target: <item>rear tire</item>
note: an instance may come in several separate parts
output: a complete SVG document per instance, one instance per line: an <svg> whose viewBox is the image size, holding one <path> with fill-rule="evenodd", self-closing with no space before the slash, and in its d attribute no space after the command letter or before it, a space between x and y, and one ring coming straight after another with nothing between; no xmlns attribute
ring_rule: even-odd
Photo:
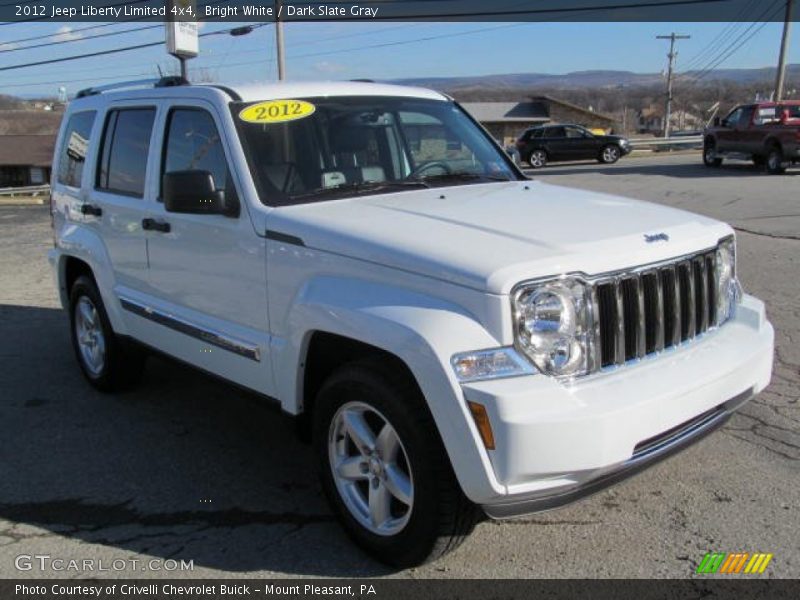
<svg viewBox="0 0 800 600"><path fill-rule="evenodd" d="M706 167L717 168L722 165L723 160L717 156L716 147L715 142L706 142L704 146L703 155L703 161Z"/></svg>
<svg viewBox="0 0 800 600"><path fill-rule="evenodd" d="M146 355L142 349L121 339L114 333L95 282L90 277L83 275L76 279L70 291L70 322L72 346L81 369L88 382L97 389L106 392L119 391L131 387L139 381L143 371Z"/></svg>
<svg viewBox="0 0 800 600"><path fill-rule="evenodd" d="M786 168L784 162L784 158L782 150L780 146L774 145L768 149L766 160L766 169L769 174L781 174L785 172Z"/></svg>
<svg viewBox="0 0 800 600"><path fill-rule="evenodd" d="M532 152L528 159L528 164L534 169L539 169L544 167L547 163L548 157L546 151L539 149L537 149L532 151Z"/></svg>
<svg viewBox="0 0 800 600"><path fill-rule="evenodd" d="M391 566L406 568L434 560L458 547L474 527L480 512L463 494L453 472L431 414L415 383L397 374L397 370L378 360L360 360L341 367L323 385L317 397L313 415L313 444L324 492L347 533L361 548L380 561Z"/></svg>
<svg viewBox="0 0 800 600"><path fill-rule="evenodd" d="M752 155L752 160L755 166L760 167L764 167L766 163L766 161L765 157L758 155Z"/></svg>

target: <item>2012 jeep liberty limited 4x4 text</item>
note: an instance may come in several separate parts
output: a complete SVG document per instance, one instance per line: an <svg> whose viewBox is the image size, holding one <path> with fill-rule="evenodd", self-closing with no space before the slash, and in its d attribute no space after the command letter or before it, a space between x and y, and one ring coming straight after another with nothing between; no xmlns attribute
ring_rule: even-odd
<svg viewBox="0 0 800 600"><path fill-rule="evenodd" d="M141 373L147 349L159 351L275 400L309 429L324 491L347 532L374 557L397 566L417 565L455 548L481 516L506 518L561 506L622 479L714 430L770 381L774 335L762 302L743 293L737 280L734 233L728 225L687 212L623 198L553 186L526 178L490 136L454 100L429 90L360 82L274 84L235 88L164 81L86 90L69 104L57 142L51 189L55 244L49 255L63 306L69 311L73 346L82 372L97 389L109 391L132 385Z"/></svg>

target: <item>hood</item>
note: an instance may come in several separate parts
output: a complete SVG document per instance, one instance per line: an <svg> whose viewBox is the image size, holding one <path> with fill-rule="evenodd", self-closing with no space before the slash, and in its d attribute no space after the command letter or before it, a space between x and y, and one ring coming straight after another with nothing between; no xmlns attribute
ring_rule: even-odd
<svg viewBox="0 0 800 600"><path fill-rule="evenodd" d="M266 229L301 238L308 247L352 257L495 294L507 294L520 280L580 271L592 275L665 260L714 246L719 239L733 232L726 224L688 212L635 200L530 181L478 184L367 196L277 208L266 214ZM647 241L645 235L666 234L655 241Z"/></svg>
<svg viewBox="0 0 800 600"><path fill-rule="evenodd" d="M619 143L629 141L624 136L614 135L604 135L602 136L597 136L601 141L608 142L615 142Z"/></svg>

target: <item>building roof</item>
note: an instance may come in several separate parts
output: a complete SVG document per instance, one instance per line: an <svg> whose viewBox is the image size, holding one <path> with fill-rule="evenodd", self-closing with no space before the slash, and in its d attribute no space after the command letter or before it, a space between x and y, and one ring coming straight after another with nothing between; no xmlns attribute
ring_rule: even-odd
<svg viewBox="0 0 800 600"><path fill-rule="evenodd" d="M56 137L55 133L48 134L20 135L0 135L0 166L26 166L47 167L51 166Z"/></svg>
<svg viewBox="0 0 800 600"><path fill-rule="evenodd" d="M58 131L63 113L59 111L31 110L0 110L0 136L11 135L54 134Z"/></svg>
<svg viewBox="0 0 800 600"><path fill-rule="evenodd" d="M478 121L484 123L520 123L545 122L549 121L549 117L541 104L532 102L464 102L460 104Z"/></svg>
<svg viewBox="0 0 800 600"><path fill-rule="evenodd" d="M535 103L539 103L546 102L552 104L557 104L563 106L572 110L580 112L597 119L606 121L611 124L616 122L615 118L571 103L560 99L545 95L543 96L535 96L530 99Z"/></svg>

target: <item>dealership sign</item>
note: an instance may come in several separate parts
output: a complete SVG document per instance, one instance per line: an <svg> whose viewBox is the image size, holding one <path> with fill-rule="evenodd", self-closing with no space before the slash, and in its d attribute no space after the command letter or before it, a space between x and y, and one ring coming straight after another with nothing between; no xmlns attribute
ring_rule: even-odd
<svg viewBox="0 0 800 600"><path fill-rule="evenodd" d="M199 53L198 30L198 24L196 20L196 0L166 0L166 15L169 20L165 23L166 31L166 43L168 53L176 57L189 58L196 57Z"/></svg>

